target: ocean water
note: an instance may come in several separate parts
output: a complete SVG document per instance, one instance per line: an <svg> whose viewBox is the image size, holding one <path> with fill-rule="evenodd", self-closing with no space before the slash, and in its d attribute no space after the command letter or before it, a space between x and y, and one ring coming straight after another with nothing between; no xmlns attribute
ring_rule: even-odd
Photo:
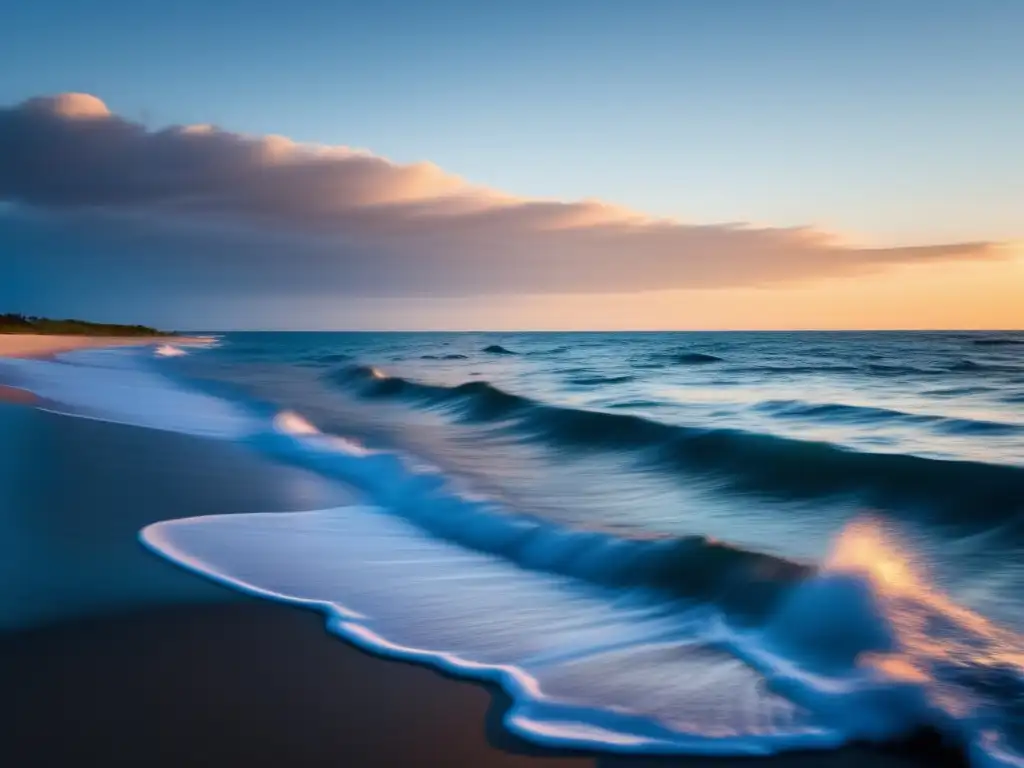
<svg viewBox="0 0 1024 768"><path fill-rule="evenodd" d="M514 699L506 727L537 743L632 752L751 755L901 738L927 726L962 747L975 765L1024 765L1024 332L944 333L592 333L500 334L246 333L217 335L214 345L79 351L51 361L0 360L0 381L34 390L54 411L237 442L275 459L343 480L357 490L359 505L309 512L188 518L157 523L140 532L140 540L157 555L244 592L323 610L330 630L368 649L502 684Z"/></svg>

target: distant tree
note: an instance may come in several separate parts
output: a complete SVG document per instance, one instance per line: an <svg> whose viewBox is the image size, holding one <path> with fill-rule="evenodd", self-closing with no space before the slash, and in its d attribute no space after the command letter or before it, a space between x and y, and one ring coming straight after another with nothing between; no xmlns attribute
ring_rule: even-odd
<svg viewBox="0 0 1024 768"><path fill-rule="evenodd" d="M36 316L28 316L18 313L1 313L0 318L0 333L31 333L77 335L149 336L177 335L162 332L154 328L138 324L126 325L103 323L95 323L72 318L52 319Z"/></svg>

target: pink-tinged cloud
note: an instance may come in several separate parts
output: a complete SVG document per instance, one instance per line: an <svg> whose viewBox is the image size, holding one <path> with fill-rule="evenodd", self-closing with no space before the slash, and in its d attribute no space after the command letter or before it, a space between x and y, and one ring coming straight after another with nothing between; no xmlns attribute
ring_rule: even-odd
<svg viewBox="0 0 1024 768"><path fill-rule="evenodd" d="M623 292L678 288L741 286L860 273L893 264L996 256L1000 251L988 242L869 249L852 247L812 229L688 224L650 217L597 201L565 202L523 199L473 185L427 162L403 166L366 152L346 148L300 145L280 136L249 137L205 125L172 127L154 131L111 113L98 98L84 94L62 94L0 109L0 201L81 221L88 218L106 232L121 228L167 245L147 250L148 268L200 280L207 276L256 288L393 296L417 294ZM141 268L126 256L117 268Z"/></svg>

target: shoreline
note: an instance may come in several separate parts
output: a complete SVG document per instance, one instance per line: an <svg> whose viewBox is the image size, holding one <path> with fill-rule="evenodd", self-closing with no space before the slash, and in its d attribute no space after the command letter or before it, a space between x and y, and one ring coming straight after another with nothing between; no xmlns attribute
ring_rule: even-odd
<svg viewBox="0 0 1024 768"><path fill-rule="evenodd" d="M7 610L12 619L0 634L0 672L16 705L8 739L0 747L0 763L47 767L90 761L110 766L211 764L223 768L260 765L389 765L542 766L776 768L851 768L867 763L888 768L964 765L959 755L945 752L933 737L901 745L847 747L833 752L792 752L759 758L661 757L548 749L519 740L500 723L509 699L500 688L472 678L449 675L434 667L374 655L326 631L322 614L251 597L220 586L145 551L135 536L150 521L209 514L302 511L352 503L345 489L311 472L270 462L230 445L197 437L6 406L12 421L4 426L21 450L0 458L0 491L11 490L11 499L0 498L0 512L15 535L8 543L12 578Z"/></svg>
<svg viewBox="0 0 1024 768"><path fill-rule="evenodd" d="M201 764L227 768L348 765L447 766L473 768L859 768L865 764L883 768L967 768L927 740L895 747L848 746L834 751L798 751L762 756L644 755L545 748L520 740L501 723L511 701L499 687L441 673L436 669L372 655L327 633L317 613L261 601L175 604L68 621L11 635L0 634L0 670L15 702L8 738L0 746L0 762L45 768L91 762L112 767L146 765L156 768Z"/></svg>
<svg viewBox="0 0 1024 768"><path fill-rule="evenodd" d="M0 333L0 357L44 358L60 353L74 351L80 349L128 346L146 346L158 344L207 344L209 340L202 337L180 336L109 336L30 334Z"/></svg>
<svg viewBox="0 0 1024 768"><path fill-rule="evenodd" d="M35 405L39 403L39 398L29 390L14 386L8 385L0 384L0 403L5 403L17 405Z"/></svg>
<svg viewBox="0 0 1024 768"><path fill-rule="evenodd" d="M0 764L47 768L85 763L113 766L210 764L222 768L267 765L445 765L487 768L590 765L590 759L561 754L538 755L493 725L491 689L469 682L445 678L429 668L376 659L328 634L321 615L252 598L204 579L148 552L137 540L137 531L151 522L190 515L299 511L343 505L354 501L348 489L301 469L269 462L239 448L198 437L60 415L18 405L0 404L0 429L22 450L0 453L0 528L17 533L0 542L0 557L9 578L0 592L0 672L11 706L0 744Z"/></svg>

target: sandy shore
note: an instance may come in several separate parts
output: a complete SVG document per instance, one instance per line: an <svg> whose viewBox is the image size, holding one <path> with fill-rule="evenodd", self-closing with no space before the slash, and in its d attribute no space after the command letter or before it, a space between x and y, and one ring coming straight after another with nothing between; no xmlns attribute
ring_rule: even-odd
<svg viewBox="0 0 1024 768"><path fill-rule="evenodd" d="M209 343L208 339L197 337L116 337L69 335L29 334L5 334L0 334L0 357L14 357L43 358L60 353L89 348L150 345L155 344L202 344ZM17 387L0 385L0 403L32 404L38 401L31 392Z"/></svg>
<svg viewBox="0 0 1024 768"><path fill-rule="evenodd" d="M0 356L27 357L39 357L86 348L118 346L135 346L153 344L189 344L204 343L205 339L193 337L119 337L28 334L0 334Z"/></svg>

